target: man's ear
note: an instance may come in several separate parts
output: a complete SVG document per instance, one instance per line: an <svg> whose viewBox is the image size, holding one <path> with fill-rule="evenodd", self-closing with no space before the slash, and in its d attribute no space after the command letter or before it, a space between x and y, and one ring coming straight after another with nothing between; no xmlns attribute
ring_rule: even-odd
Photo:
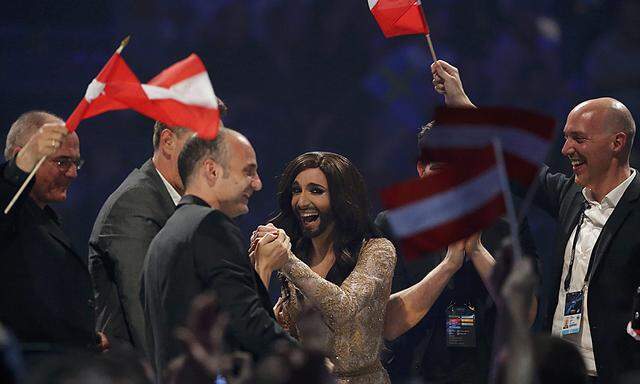
<svg viewBox="0 0 640 384"><path fill-rule="evenodd" d="M20 150L23 148L19 146L15 146L12 151L12 153L11 158L15 158Z"/></svg>
<svg viewBox="0 0 640 384"><path fill-rule="evenodd" d="M168 152L172 152L175 150L176 144L176 139L177 139L174 133L169 129L163 129L160 135L160 146L163 151Z"/></svg>
<svg viewBox="0 0 640 384"><path fill-rule="evenodd" d="M627 134L623 132L619 132L615 134L612 144L614 152L618 153L622 152L625 148L627 143L627 138L628 140Z"/></svg>
<svg viewBox="0 0 640 384"><path fill-rule="evenodd" d="M221 174L221 170L219 165L211 158L208 158L203 161L202 169L210 186L214 185L217 180Z"/></svg>

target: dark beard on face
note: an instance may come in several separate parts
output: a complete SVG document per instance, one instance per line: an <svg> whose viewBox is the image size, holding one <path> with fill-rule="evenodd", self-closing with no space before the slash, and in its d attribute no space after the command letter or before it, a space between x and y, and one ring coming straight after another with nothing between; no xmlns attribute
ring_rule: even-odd
<svg viewBox="0 0 640 384"><path fill-rule="evenodd" d="M319 215L320 225L314 230L306 230L302 223L302 219L298 216L299 223L302 230L303 237L310 239L314 238L320 235L330 226L333 221L333 218L331 212L320 212Z"/></svg>

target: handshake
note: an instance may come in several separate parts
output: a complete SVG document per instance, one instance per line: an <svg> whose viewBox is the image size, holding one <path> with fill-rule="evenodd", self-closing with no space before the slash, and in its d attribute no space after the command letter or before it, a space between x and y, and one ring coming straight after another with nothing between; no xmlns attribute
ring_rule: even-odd
<svg viewBox="0 0 640 384"><path fill-rule="evenodd" d="M269 278L274 270L278 270L283 267L292 255L291 250L291 242L285 231L276 227L272 224L268 224L264 226L260 226L252 233L249 251L249 258L254 267L267 287Z"/></svg>

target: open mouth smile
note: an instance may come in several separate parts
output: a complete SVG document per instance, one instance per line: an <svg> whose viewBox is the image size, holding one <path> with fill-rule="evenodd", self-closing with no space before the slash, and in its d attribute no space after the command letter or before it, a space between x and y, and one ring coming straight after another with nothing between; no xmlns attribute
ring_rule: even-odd
<svg viewBox="0 0 640 384"><path fill-rule="evenodd" d="M319 219L319 213L317 212L299 212L299 217L303 224L311 224L315 222Z"/></svg>

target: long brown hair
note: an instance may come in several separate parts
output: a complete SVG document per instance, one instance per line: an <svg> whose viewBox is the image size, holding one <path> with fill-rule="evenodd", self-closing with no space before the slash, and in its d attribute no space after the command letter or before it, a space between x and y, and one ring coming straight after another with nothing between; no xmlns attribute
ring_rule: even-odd
<svg viewBox="0 0 640 384"><path fill-rule="evenodd" d="M278 227L284 229L290 238L296 253L304 262L308 264L307 255L311 240L304 237L296 216L291 206L293 182L298 174L306 169L317 168L323 172L327 179L332 213L334 220L333 244L336 261L326 279L338 285L351 273L356 264L359 251L365 241L373 237L379 237L379 233L369 215L370 204L367 195L367 190L363 177L356 167L344 156L328 152L310 152L300 155L287 164L279 180L277 195L279 211L271 221Z"/></svg>

